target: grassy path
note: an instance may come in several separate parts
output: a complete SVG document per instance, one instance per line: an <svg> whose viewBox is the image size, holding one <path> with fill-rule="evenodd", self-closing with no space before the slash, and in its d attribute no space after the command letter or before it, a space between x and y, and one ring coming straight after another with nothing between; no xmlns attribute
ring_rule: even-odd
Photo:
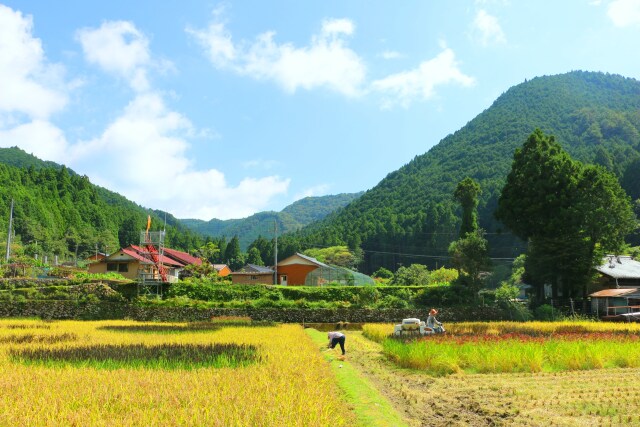
<svg viewBox="0 0 640 427"><path fill-rule="evenodd" d="M355 413L360 425L370 427L398 427L409 426L392 404L382 395L374 384L366 377L361 374L351 361L357 352L352 353L351 349L357 346L351 342L353 332L347 332L347 357L345 361L338 360L339 349L331 350L326 348L327 339L325 332L320 332L314 329L306 329L307 334L317 343L325 358L329 362L336 377L338 385L345 393L348 403Z"/></svg>

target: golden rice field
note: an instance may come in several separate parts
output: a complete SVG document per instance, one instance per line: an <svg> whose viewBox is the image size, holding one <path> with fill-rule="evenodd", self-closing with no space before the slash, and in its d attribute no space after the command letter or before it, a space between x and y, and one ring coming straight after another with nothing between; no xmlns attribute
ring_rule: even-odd
<svg viewBox="0 0 640 427"><path fill-rule="evenodd" d="M394 404L395 408L404 414L409 426L640 426L640 368L618 368L521 373L481 373L465 372L449 375L435 375L425 369L399 369L394 359L386 354L382 343L364 337L364 333L378 332L383 343L393 325L375 325L365 325L363 332L353 332L348 335L351 361L361 372L365 373ZM612 328L622 335L638 333L637 326L590 323L596 333ZM539 326L548 333L558 328L563 329L574 326L589 328L582 324L548 323ZM520 323L521 327L533 327L533 323ZM501 325L492 325L490 329L497 330ZM497 348L501 345L500 340L495 340ZM448 324L448 330L453 329L453 324Z"/></svg>
<svg viewBox="0 0 640 427"><path fill-rule="evenodd" d="M467 373L516 373L553 372L610 368L640 368L640 325L591 322L556 322L552 323L536 322L523 323L507 322L481 323L470 323L450 324L445 335L434 335L405 340L389 338L392 327L388 325L365 325L363 332L365 336L382 343L384 354L401 367L421 369L434 375L445 375Z"/></svg>
<svg viewBox="0 0 640 427"><path fill-rule="evenodd" d="M352 414L345 410L341 392L334 383L333 376L318 350L298 325L251 327L235 326L219 328L191 327L185 323L161 324L120 321L83 322L77 321L0 320L0 425L5 426L147 426L170 425L243 426L302 426L353 425Z"/></svg>

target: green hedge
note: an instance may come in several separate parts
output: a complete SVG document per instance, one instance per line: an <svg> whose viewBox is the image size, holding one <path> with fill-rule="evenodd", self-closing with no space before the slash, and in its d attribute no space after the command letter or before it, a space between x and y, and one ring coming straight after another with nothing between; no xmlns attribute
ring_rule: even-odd
<svg viewBox="0 0 640 427"><path fill-rule="evenodd" d="M167 299L186 297L192 300L212 302L217 306L223 306L231 304L241 305L245 302L253 302L247 305L280 308L292 307L301 302L313 305L342 307L375 308L427 308L431 306L462 305L469 301L470 297L463 289L449 286L412 287L390 286L367 287L339 286L316 287L261 285L223 285L181 282L170 286L166 294Z"/></svg>
<svg viewBox="0 0 640 427"><path fill-rule="evenodd" d="M228 316L249 317L255 321L269 321L287 323L332 323L339 322L362 323L398 323L404 318L415 317L426 319L428 311L413 309L389 309L383 310L344 308L340 309L241 309L179 307L143 306L130 303L120 303L104 301L94 302L59 301L38 301L18 302L0 301L0 317L39 317L45 319L71 319L90 320L113 319L129 319L143 321L198 321L207 320L213 317ZM484 320L505 320L509 318L508 314L496 308L486 307L449 307L441 309L438 317L442 322Z"/></svg>

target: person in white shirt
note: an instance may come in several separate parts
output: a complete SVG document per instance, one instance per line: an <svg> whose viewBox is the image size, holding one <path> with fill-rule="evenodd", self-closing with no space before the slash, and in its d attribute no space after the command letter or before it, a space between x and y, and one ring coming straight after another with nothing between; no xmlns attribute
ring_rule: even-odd
<svg viewBox="0 0 640 427"><path fill-rule="evenodd" d="M345 342L346 338L344 334L340 332L336 331L333 331L328 333L328 338L329 342L327 346L329 348L335 348L336 345L339 344L342 352L342 355L345 355Z"/></svg>
<svg viewBox="0 0 640 427"><path fill-rule="evenodd" d="M444 329L441 322L438 321L435 316L437 315L438 311L435 309L431 309L429 313L429 315L427 319L426 326L430 328L436 333L443 333Z"/></svg>

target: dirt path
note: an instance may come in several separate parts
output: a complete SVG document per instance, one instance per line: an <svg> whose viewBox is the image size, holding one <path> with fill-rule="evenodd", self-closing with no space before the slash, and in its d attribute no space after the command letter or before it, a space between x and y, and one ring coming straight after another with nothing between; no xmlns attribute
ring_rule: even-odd
<svg viewBox="0 0 640 427"><path fill-rule="evenodd" d="M407 419L411 426L491 426L509 424L509 419L516 414L507 407L500 405L487 405L485 400L482 404L478 399L484 399L484 393L477 393L467 387L460 387L461 378L436 378L410 370L397 368L382 355L382 346L363 337L361 332L348 332L348 357L350 362L376 385L379 389ZM452 379L457 386L451 387Z"/></svg>
<svg viewBox="0 0 640 427"><path fill-rule="evenodd" d="M637 380L640 374L640 368L615 368L578 371L500 374L465 374L436 377L417 371L399 368L382 356L382 346L363 337L362 332L347 332L347 354L349 362L379 390L406 419L408 424L414 426L613 426L640 425L640 384Z"/></svg>

